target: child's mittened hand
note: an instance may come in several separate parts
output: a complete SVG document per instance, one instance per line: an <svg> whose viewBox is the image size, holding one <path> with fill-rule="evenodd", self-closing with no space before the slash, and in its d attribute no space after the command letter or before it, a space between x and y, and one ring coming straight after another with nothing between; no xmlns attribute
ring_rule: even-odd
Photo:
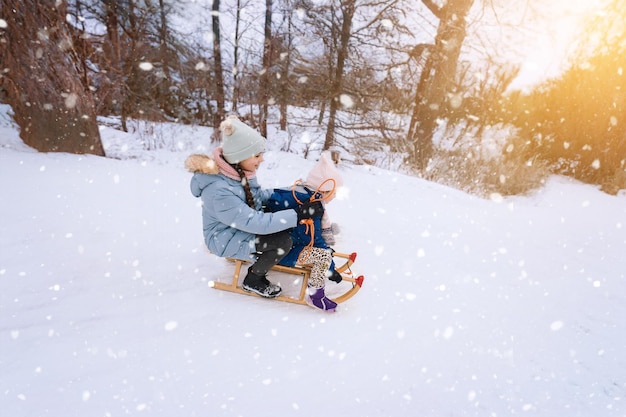
<svg viewBox="0 0 626 417"><path fill-rule="evenodd" d="M298 220L315 218L316 217L321 217L324 213L324 209L322 203L319 201L312 202L308 201L299 206L296 210L298 214Z"/></svg>

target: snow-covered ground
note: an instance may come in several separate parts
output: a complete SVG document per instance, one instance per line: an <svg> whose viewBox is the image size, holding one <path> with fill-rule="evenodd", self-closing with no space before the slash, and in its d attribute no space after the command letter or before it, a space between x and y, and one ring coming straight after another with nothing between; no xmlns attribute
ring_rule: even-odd
<svg viewBox="0 0 626 417"><path fill-rule="evenodd" d="M189 175L181 165L186 156L203 143L207 147L210 130L160 127L162 138L180 137L169 150L141 151L134 136L103 127L102 133L110 158L36 152L22 144L15 129L0 117L0 396L0 415L9 417L226 416L405 416L428 417L461 416L626 417L626 195L608 196L593 187L555 176L533 196L484 200L433 183L368 166L342 166L347 189L328 208L341 229L336 250L359 253L354 271L366 277L362 290L331 315L306 307L223 292L208 287L209 280L230 278L233 265L206 252L203 245L199 202L188 192ZM265 187L284 186L305 175L315 161L271 150L258 176ZM287 286L290 277L273 276Z"/></svg>

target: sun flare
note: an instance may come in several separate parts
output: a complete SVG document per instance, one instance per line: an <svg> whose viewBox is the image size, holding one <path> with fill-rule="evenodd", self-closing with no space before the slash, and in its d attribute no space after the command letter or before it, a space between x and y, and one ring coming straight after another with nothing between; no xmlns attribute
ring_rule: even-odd
<svg viewBox="0 0 626 417"><path fill-rule="evenodd" d="M534 84L557 75L562 72L567 56L572 52L591 17L600 13L600 7L597 2L593 2L586 0L558 0L550 2L549 7L542 2L542 14L547 17L538 25L534 34L534 39L527 39L527 45L530 51L522 64L520 75L516 83L523 89L527 84L530 88Z"/></svg>

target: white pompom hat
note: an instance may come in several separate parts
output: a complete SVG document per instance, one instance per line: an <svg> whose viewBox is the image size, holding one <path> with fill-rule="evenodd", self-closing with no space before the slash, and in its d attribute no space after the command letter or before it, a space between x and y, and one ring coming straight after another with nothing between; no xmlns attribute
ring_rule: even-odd
<svg viewBox="0 0 626 417"><path fill-rule="evenodd" d="M321 186L318 191L330 191L343 185L343 179L341 174L330 157L329 152L324 152L320 155L320 159L308 174L304 184L312 189L317 189ZM328 179L333 179L334 181L325 181Z"/></svg>
<svg viewBox="0 0 626 417"><path fill-rule="evenodd" d="M225 160L231 164L236 164L249 158L265 151L265 138L257 131L244 123L235 116L230 116L221 123L220 128L222 135L222 153Z"/></svg>

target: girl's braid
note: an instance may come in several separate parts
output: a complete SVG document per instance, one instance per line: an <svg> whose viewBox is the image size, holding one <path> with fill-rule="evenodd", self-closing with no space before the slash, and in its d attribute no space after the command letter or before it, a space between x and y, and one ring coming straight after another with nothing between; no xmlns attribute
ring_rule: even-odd
<svg viewBox="0 0 626 417"><path fill-rule="evenodd" d="M248 180L243 170L239 164L235 164L231 166L233 166L236 170L240 176L242 185L244 189L247 204L253 209L256 209L253 196L250 188Z"/></svg>

